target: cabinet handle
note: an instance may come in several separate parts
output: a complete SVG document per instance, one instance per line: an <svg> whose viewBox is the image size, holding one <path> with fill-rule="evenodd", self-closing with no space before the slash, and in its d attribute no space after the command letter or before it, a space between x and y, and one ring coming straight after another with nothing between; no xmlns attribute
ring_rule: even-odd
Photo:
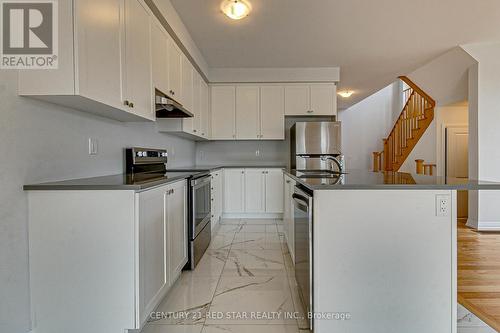
<svg viewBox="0 0 500 333"><path fill-rule="evenodd" d="M131 108L134 108L134 103L132 102L130 102L129 105Z"/></svg>
<svg viewBox="0 0 500 333"><path fill-rule="evenodd" d="M192 131L195 133L198 131L195 129Z"/></svg>
<svg viewBox="0 0 500 333"><path fill-rule="evenodd" d="M315 111L311 110L308 110L307 113L313 113Z"/></svg>
<svg viewBox="0 0 500 333"><path fill-rule="evenodd" d="M291 182L288 180L285 182L288 184Z"/></svg>
<svg viewBox="0 0 500 333"><path fill-rule="evenodd" d="M246 172L243 171L240 173L244 174Z"/></svg>
<svg viewBox="0 0 500 333"><path fill-rule="evenodd" d="M125 100L124 103L124 105L129 106L130 102L127 100Z"/></svg>

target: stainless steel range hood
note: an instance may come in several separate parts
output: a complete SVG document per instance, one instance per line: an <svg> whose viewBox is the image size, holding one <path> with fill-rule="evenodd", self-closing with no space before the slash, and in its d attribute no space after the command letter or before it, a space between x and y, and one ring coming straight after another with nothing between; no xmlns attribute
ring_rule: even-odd
<svg viewBox="0 0 500 333"><path fill-rule="evenodd" d="M155 102L156 118L189 118L195 116L187 110L179 103L174 100L167 97L156 94L155 98Z"/></svg>

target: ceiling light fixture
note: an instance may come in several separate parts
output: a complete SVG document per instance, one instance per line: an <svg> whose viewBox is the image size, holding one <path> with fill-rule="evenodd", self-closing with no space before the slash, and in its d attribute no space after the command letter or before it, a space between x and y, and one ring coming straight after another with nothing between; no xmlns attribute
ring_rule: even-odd
<svg viewBox="0 0 500 333"><path fill-rule="evenodd" d="M221 9L224 14L230 18L234 20L238 20L248 16L252 8L249 2L245 0L224 0L221 4Z"/></svg>
<svg viewBox="0 0 500 333"><path fill-rule="evenodd" d="M342 91L338 92L339 95L344 98L349 98L352 94L353 96L354 91L344 90L346 91Z"/></svg>

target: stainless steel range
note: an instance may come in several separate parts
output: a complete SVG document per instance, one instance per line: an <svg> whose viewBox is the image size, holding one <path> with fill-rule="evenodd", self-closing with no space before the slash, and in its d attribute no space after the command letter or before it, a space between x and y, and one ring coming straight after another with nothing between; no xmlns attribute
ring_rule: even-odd
<svg viewBox="0 0 500 333"><path fill-rule="evenodd" d="M197 170L187 176L188 188L187 200L188 204L187 218L188 224L188 251L189 259L185 269L194 269L210 244L211 238L211 178L208 170L204 171ZM186 174L187 170L167 170L168 154L166 150L161 149L139 148L135 147L126 149L125 156L125 168L127 183L133 184L153 182L157 182L170 177L181 174Z"/></svg>

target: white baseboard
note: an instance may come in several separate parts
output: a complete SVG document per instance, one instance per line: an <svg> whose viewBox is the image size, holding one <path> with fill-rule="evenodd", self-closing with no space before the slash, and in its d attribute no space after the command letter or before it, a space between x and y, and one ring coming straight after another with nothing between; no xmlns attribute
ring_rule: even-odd
<svg viewBox="0 0 500 333"><path fill-rule="evenodd" d="M280 213L223 213L223 218L238 218L259 219L282 219L284 214Z"/></svg>
<svg viewBox="0 0 500 333"><path fill-rule="evenodd" d="M475 219L471 218L468 218L467 221L466 226L473 228L479 231L500 231L500 221L479 221Z"/></svg>

